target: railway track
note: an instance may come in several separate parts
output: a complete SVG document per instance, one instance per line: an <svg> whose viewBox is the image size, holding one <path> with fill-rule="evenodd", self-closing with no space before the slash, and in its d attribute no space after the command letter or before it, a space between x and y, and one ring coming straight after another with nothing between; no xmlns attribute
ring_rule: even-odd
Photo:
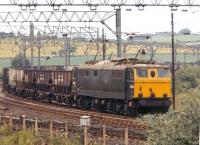
<svg viewBox="0 0 200 145"><path fill-rule="evenodd" d="M109 127L116 128L124 128L126 127L135 135L137 139L144 139L145 133L146 128L147 130L147 125L144 124L139 121L135 118L124 116L109 114L105 113L101 113L89 110L82 110L75 108L65 107L61 106L61 107L54 104L51 104L42 102L38 102L27 98L23 98L9 94L5 92L6 93L0 93L0 102L6 103L12 105L22 108L24 108L37 112L41 113L54 115L71 119L72 120L79 120L81 116L85 115L90 116L91 120L91 124L101 125L105 125Z"/></svg>

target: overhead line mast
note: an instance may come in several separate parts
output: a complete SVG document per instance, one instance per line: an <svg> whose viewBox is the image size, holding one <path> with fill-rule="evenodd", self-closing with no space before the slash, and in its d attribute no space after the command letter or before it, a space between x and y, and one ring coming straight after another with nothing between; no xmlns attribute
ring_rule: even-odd
<svg viewBox="0 0 200 145"><path fill-rule="evenodd" d="M172 93L173 107L174 111L175 109L175 54L176 50L175 52L174 37L174 14L175 13L171 12L171 37L172 51Z"/></svg>

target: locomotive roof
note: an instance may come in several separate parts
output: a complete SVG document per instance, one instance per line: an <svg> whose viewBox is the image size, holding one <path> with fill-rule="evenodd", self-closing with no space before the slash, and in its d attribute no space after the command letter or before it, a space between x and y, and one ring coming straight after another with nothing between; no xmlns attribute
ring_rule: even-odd
<svg viewBox="0 0 200 145"><path fill-rule="evenodd" d="M124 70L126 68L156 68L154 67L159 68L170 68L168 67L170 66L165 63L157 63L155 62L147 63L140 61L135 62L135 63L131 61L130 62L126 61L108 60L104 60L106 61L101 61L93 63L89 63L85 64L79 66L80 69L100 69L111 70L109 69L116 70Z"/></svg>

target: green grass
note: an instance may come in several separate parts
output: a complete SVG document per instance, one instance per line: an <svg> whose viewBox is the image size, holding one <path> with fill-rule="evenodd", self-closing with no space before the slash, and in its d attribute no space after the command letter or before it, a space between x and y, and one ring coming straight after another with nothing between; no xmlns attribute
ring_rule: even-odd
<svg viewBox="0 0 200 145"><path fill-rule="evenodd" d="M65 58L63 57L56 57L48 59L45 58L41 58L41 65L64 65L65 63ZM71 64L75 65L76 64L82 64L86 62L84 61L93 60L94 58L94 56L74 56L72 57L71 58ZM171 59L171 54L155 54L154 59L154 60L161 61L168 61L168 63ZM10 66L11 60L12 59L2 59L4 58L0 59L0 70L4 67ZM193 62L197 61L197 55L189 54L187 54L186 57L186 62ZM178 54L176 59L178 63L179 62L184 62L184 59L183 54ZM34 58L34 65L37 65L37 58ZM102 56L98 56L97 59L100 60L102 59ZM128 57L133 57L136 55L132 54L134 55L128 55ZM147 56L146 58L148 59L149 57ZM108 56L107 57L108 59Z"/></svg>
<svg viewBox="0 0 200 145"><path fill-rule="evenodd" d="M175 39L176 41L187 42L200 42L200 35L175 35ZM171 35L165 35L167 36L161 35L155 35L151 37L153 38L148 41L155 41L160 43L164 42L162 43L171 43Z"/></svg>
<svg viewBox="0 0 200 145"><path fill-rule="evenodd" d="M38 135L35 135L33 130L29 129L25 131L11 131L9 127L6 125L1 125L0 130L0 145L80 145L80 135L75 136L74 138L70 139L65 136L65 134L57 134L50 138L49 134L45 132L46 133L41 132L40 131Z"/></svg>

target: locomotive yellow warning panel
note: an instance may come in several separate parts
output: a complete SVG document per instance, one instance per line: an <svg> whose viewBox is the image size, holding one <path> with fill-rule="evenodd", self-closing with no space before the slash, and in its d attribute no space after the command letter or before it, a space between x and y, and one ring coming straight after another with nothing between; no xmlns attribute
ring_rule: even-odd
<svg viewBox="0 0 200 145"><path fill-rule="evenodd" d="M146 66L147 67L139 67L134 69L134 98L140 99L141 98L151 98L162 99L171 98L171 81L170 72L169 68L159 67L154 67L154 68Z"/></svg>

